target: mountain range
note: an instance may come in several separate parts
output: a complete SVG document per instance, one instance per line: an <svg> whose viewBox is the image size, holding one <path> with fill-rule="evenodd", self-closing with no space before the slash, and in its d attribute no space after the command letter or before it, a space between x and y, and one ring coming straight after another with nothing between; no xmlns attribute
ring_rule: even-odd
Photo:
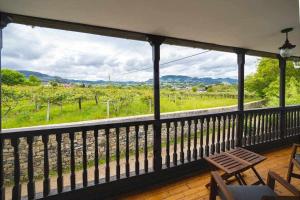
<svg viewBox="0 0 300 200"><path fill-rule="evenodd" d="M38 77L42 82L46 83L52 81L56 81L60 83L71 83L96 84L100 84L98 85L110 83L117 84L128 84L139 84L144 83L149 84L153 82L152 78L144 82L126 81L110 81L98 80L94 81L82 80L68 79L57 76L53 76L34 71L20 70L19 72L23 74L27 78L31 75ZM187 83L191 84L202 83L206 85L216 84L219 83L236 84L237 80L236 79L228 78L220 78L200 77L202 78L186 76L178 75L166 75L160 77L160 82L163 83Z"/></svg>

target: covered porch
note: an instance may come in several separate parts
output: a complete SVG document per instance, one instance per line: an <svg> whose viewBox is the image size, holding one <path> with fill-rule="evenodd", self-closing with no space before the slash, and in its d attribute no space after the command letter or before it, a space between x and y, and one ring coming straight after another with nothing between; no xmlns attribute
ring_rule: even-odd
<svg viewBox="0 0 300 200"><path fill-rule="evenodd" d="M100 199L104 198L141 199L189 199L196 198L208 199L208 191L204 186L209 180L208 165L203 158L238 147L243 147L256 152L266 152L267 160L259 165L259 169L265 178L268 169L279 170L280 174L285 177L290 151L290 144L300 142L300 105L286 106L286 64L289 59L300 59L300 34L298 2L295 0L288 2L278 0L274 1L254 2L238 0L221 2L203 1L173 1L89 2L79 0L70 2L53 1L49 2L28 0L19 2L0 0L1 24L1 45L3 40L2 31L8 23L16 23L130 39L149 42L152 48L153 67L154 113L152 119L113 123L97 122L27 128L2 130L0 136L0 197L5 200L8 192L13 199L41 199ZM238 70L238 102L237 109L233 111L174 118L161 117L160 106L160 48L162 44L169 44L221 51L235 53ZM278 107L244 110L244 71L246 54L277 59L280 67L280 81ZM295 28L290 37L291 42L297 46L292 57L286 58L280 56L278 49L285 39L280 30L291 27ZM9 145L13 154L13 183L11 187L5 185L5 168L3 159ZM42 144L43 158L43 173L39 180L36 176L35 159L34 153L38 143ZM27 176L24 184L20 178L25 168ZM81 143L81 155L77 156L76 144ZM26 146L26 152L20 152L20 145ZM151 188L170 181L159 189ZM87 148L87 141L92 141L92 148ZM26 162L20 164L20 157L25 157ZM88 160L89 153L93 154L92 161ZM104 154L99 154L100 148L104 149ZM66 166L64 161L66 157L69 159ZM40 182L40 191L35 185ZM251 175L246 174L247 178L251 180ZM124 195L133 191L137 193ZM63 146L66 140L69 145ZM53 156L55 163L50 162Z"/></svg>
<svg viewBox="0 0 300 200"><path fill-rule="evenodd" d="M182 179L169 181L164 184L160 184L156 186L147 188L143 190L139 191L135 191L130 194L118 196L118 198L126 200L132 199L133 200L137 199L142 200L166 199L195 200L204 200L209 199L209 190L205 186L210 180L210 171L203 171ZM287 147L283 147L281 148L275 149L264 152L263 155L267 157L266 161L258 165L257 169L262 175L262 176L266 182L267 173L270 169L274 171L284 178L287 175L289 159L293 148ZM255 182L256 178L253 173L248 172L244 173L246 181L250 183ZM282 195L292 195L286 189L279 185L276 188L277 192ZM300 179L293 179L291 183L297 187L300 191Z"/></svg>

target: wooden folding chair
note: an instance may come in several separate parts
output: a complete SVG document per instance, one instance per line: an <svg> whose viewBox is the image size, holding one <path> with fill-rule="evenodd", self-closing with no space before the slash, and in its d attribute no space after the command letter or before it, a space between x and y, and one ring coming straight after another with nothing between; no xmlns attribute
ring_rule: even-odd
<svg viewBox="0 0 300 200"><path fill-rule="evenodd" d="M211 172L211 181L210 200L216 200L216 196L220 196L221 200L269 200L274 199L279 200L300 200L300 191L299 191L280 176L273 172L269 171L267 181L267 185L226 185L224 181L221 177L218 172L214 171L215 172ZM277 182L292 193L295 196L280 196L274 192L275 182Z"/></svg>
<svg viewBox="0 0 300 200"><path fill-rule="evenodd" d="M298 167L296 168L300 169L300 154L298 151L297 153L298 147L300 150L300 144L294 144L293 147L291 156L290 160L289 165L287 176L287 180L290 184L291 180L291 177L300 179L300 174L298 174L294 173L294 167Z"/></svg>

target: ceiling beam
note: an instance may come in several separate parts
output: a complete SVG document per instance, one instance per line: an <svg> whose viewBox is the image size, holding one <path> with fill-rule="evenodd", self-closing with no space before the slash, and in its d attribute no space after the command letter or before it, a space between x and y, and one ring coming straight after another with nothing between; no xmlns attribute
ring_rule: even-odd
<svg viewBox="0 0 300 200"><path fill-rule="evenodd" d="M113 37L143 41L147 41L148 36L152 34L131 31L112 28L97 26L71 22L48 19L29 16L21 15L10 13L0 13L10 17L13 23L42 27L58 29L62 30L80 32L93 34L105 36ZM159 35L166 38L164 42L166 44L197 48L213 50L234 53L236 48L244 48L240 47L227 46L216 44L203 42L171 37ZM262 57L277 58L279 54L269 52L247 49L247 55L257 56ZM291 58L296 58L295 56Z"/></svg>

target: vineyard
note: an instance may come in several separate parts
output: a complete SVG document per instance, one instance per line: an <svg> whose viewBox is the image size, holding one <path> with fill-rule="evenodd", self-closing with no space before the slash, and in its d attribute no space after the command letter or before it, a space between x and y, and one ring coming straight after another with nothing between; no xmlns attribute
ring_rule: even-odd
<svg viewBox="0 0 300 200"><path fill-rule="evenodd" d="M88 87L74 86L52 86L48 85L36 86L31 86L19 85L11 86L3 85L2 90L2 104L3 128L12 128L39 125L61 123L108 118L149 114L153 113L153 91L152 87L148 85L134 86L92 86ZM201 93L190 90L176 90L168 88L161 88L161 112L169 112L183 110L187 110L216 107L221 106L235 105L237 102L236 94L226 92L226 93L205 92ZM246 101L252 101L258 99L252 96L246 96Z"/></svg>

